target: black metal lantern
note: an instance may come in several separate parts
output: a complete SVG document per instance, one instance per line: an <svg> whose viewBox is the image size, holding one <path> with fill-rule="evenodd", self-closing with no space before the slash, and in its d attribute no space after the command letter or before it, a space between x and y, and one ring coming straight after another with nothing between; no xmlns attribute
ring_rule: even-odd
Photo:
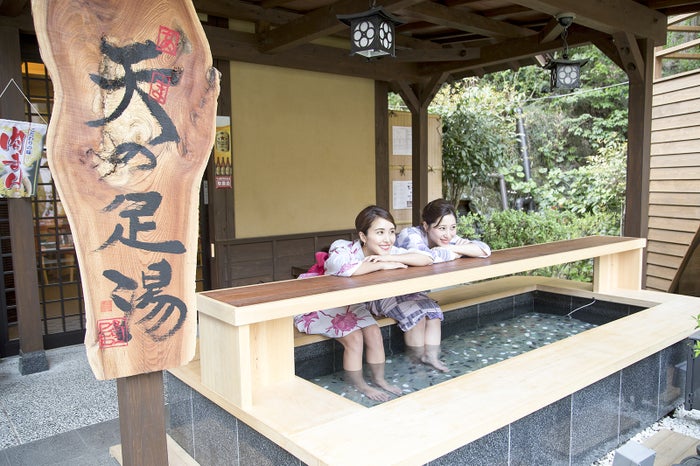
<svg viewBox="0 0 700 466"><path fill-rule="evenodd" d="M568 28L573 22L573 14L564 14L557 17L558 22L563 28L561 35L564 45L562 56L560 59L552 59L543 67L550 70L550 84L552 89L573 89L581 87L581 67L587 63L588 59L573 60L569 59L567 38L568 34Z"/></svg>
<svg viewBox="0 0 700 466"><path fill-rule="evenodd" d="M581 73L581 67L587 63L589 59L577 60L569 60L567 54L564 54L562 59L551 59L544 67L550 70L550 82L551 88L566 89L573 89L581 87L580 77Z"/></svg>
<svg viewBox="0 0 700 466"><path fill-rule="evenodd" d="M337 19L350 26L351 34L351 55L358 54L370 58L385 56L386 55L395 56L395 25L402 23L379 7L374 7L364 12L346 15L337 15Z"/></svg>

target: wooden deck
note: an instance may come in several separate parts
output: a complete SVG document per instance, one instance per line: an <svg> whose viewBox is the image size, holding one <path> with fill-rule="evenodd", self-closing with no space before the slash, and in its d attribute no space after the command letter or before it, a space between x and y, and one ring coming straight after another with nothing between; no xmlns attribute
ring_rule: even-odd
<svg viewBox="0 0 700 466"><path fill-rule="evenodd" d="M700 440L695 438L665 429L658 432L651 437L642 442L643 445L655 451L656 453L654 462L654 466L671 466L679 463L685 458L698 455L696 448L700 444Z"/></svg>

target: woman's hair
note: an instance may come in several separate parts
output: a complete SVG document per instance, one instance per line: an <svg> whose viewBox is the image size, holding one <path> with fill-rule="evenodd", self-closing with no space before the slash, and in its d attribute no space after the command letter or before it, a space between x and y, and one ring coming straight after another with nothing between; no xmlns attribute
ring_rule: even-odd
<svg viewBox="0 0 700 466"><path fill-rule="evenodd" d="M395 225L395 222L390 212L385 209L375 205L372 205L365 208L356 216L355 223L356 232L361 232L366 235L369 229L376 218L380 217L390 222Z"/></svg>
<svg viewBox="0 0 700 466"><path fill-rule="evenodd" d="M452 204L444 199L440 198L432 201L425 205L422 211L422 219L429 227L440 222L445 215L452 215L457 218L456 210Z"/></svg>

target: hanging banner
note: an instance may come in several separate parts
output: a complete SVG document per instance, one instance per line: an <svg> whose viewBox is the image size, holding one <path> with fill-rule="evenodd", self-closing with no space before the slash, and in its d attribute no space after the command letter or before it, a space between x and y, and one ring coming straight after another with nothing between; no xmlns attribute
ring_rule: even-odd
<svg viewBox="0 0 700 466"><path fill-rule="evenodd" d="M231 133L230 116L216 116L216 133L214 149L215 163L215 177L217 189L232 189L232 176L233 172L232 165Z"/></svg>
<svg viewBox="0 0 700 466"><path fill-rule="evenodd" d="M47 160L72 232L82 280L86 312L85 342L89 364L98 379L121 378L180 366L193 359L196 343L196 274L199 222L199 188L214 143L216 107L220 74L213 66L209 45L191 0L162 0L154 3L137 0L104 0L96 3L79 0L32 0L32 13L42 58L54 84L54 105L47 136Z"/></svg>
<svg viewBox="0 0 700 466"><path fill-rule="evenodd" d="M43 124L19 121L0 119L0 197L11 198L32 197L36 192L37 178L39 172L47 126Z"/></svg>

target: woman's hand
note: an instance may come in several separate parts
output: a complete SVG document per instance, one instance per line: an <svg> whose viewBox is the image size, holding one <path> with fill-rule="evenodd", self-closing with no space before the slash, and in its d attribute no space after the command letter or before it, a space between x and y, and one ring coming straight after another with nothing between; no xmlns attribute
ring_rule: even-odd
<svg viewBox="0 0 700 466"><path fill-rule="evenodd" d="M381 269L386 270L395 269L406 268L409 266L408 265L398 262L390 261L388 262L381 262Z"/></svg>
<svg viewBox="0 0 700 466"><path fill-rule="evenodd" d="M363 259L363 262L383 262L392 261L391 256L389 255L384 256L380 255L369 255Z"/></svg>
<svg viewBox="0 0 700 466"><path fill-rule="evenodd" d="M372 255L364 258L360 266L355 271L352 275L361 275L381 270L385 270L407 268L409 265L397 261L389 255L384 256L378 255Z"/></svg>

